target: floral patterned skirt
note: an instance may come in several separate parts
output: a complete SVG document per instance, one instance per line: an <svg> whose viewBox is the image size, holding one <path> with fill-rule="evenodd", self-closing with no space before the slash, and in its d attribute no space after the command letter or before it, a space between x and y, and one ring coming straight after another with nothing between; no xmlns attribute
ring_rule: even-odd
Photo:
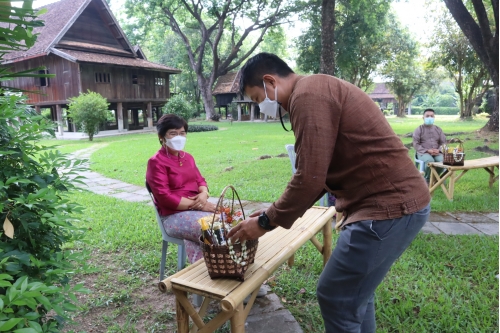
<svg viewBox="0 0 500 333"><path fill-rule="evenodd" d="M188 210L186 211L180 212L165 216L161 216L161 220L166 233L171 237L183 239L185 244L188 262L193 263L204 257L200 246L199 239L201 235L201 227L197 220L208 215L214 215L210 212L198 211L192 211Z"/></svg>

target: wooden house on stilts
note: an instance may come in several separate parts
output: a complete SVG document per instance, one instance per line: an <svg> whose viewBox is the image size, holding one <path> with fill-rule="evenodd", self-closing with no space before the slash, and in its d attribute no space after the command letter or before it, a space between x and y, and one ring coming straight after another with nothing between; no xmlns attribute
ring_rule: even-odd
<svg viewBox="0 0 500 333"><path fill-rule="evenodd" d="M38 91L38 93L26 92L28 99L27 103L33 105L39 113L44 108L50 109L52 119L58 122L60 136L66 131L72 132L76 130L69 120L65 118L68 99L88 90L101 94L110 104L110 119L102 126L101 130L117 130L122 131L152 128L161 114L161 108L170 96L169 86L170 75L180 73L180 70L148 61L140 47L131 45L118 23L105 0L63 0L44 6L48 11L39 17L46 24L33 32L39 34L35 45L26 51L17 51L5 54L2 65L16 72L44 66L42 73L55 74L55 78L19 78L14 81L9 81L7 85L29 91Z"/></svg>

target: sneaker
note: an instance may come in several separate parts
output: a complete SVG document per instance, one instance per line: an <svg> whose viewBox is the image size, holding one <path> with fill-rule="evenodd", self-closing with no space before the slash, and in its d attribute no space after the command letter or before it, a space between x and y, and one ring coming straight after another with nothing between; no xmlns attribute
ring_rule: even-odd
<svg viewBox="0 0 500 333"><path fill-rule="evenodd" d="M259 298L263 297L267 295L267 289L261 286L259 289L258 293L256 297ZM243 301L243 305L244 303L245 305L249 302L251 295L250 293Z"/></svg>

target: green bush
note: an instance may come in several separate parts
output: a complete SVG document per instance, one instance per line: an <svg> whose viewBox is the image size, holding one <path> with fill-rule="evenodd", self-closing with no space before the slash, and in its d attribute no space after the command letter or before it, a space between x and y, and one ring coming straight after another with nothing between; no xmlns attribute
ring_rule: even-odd
<svg viewBox="0 0 500 333"><path fill-rule="evenodd" d="M69 113L68 117L72 119L73 123L89 136L89 141L93 141L93 136L99 132L100 125L107 120L109 111L108 110L109 104L106 99L99 94L88 90L88 93L82 93L77 97L69 98L70 103L68 108Z"/></svg>
<svg viewBox="0 0 500 333"><path fill-rule="evenodd" d="M436 115L458 115L460 110L459 107L432 107L432 109L434 109L436 113ZM412 107L411 109L411 113L415 115L422 115L425 109L429 108L427 107Z"/></svg>
<svg viewBox="0 0 500 333"><path fill-rule="evenodd" d="M70 160L59 152L37 144L46 132L54 133L53 124L42 115L37 115L22 103L22 98L0 90L0 222L4 225L0 235L0 332L28 333L33 332L58 332L67 316L67 312L76 310L77 300L74 293L83 290L81 285L70 287L70 279L84 264L84 254L65 250L63 245L80 240L83 236L83 231L74 226L73 213L81 212L81 207L65 198L65 193L74 188L74 182L81 182L80 177L75 175L77 171L86 169L81 166L84 161L75 159Z"/></svg>
<svg viewBox="0 0 500 333"><path fill-rule="evenodd" d="M453 95L441 95L437 106L440 107L457 107L457 97L456 97Z"/></svg>
<svg viewBox="0 0 500 333"><path fill-rule="evenodd" d="M193 108L189 102L185 100L184 96L180 94L176 94L168 100L164 108L164 113L169 114L175 114L183 118L186 122L190 120L195 112L195 108Z"/></svg>
<svg viewBox="0 0 500 333"><path fill-rule="evenodd" d="M218 130L218 127L214 125L189 125L189 129L188 127L189 132L201 132L214 131Z"/></svg>

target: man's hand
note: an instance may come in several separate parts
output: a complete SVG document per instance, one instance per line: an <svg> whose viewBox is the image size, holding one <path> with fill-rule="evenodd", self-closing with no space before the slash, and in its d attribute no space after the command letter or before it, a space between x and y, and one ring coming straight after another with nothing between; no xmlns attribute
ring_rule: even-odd
<svg viewBox="0 0 500 333"><path fill-rule="evenodd" d="M233 244L238 240L240 242L247 240L257 239L266 233L267 231L259 226L258 221L258 216L266 210L262 209L251 214L248 219L241 222L231 229L228 236Z"/></svg>

